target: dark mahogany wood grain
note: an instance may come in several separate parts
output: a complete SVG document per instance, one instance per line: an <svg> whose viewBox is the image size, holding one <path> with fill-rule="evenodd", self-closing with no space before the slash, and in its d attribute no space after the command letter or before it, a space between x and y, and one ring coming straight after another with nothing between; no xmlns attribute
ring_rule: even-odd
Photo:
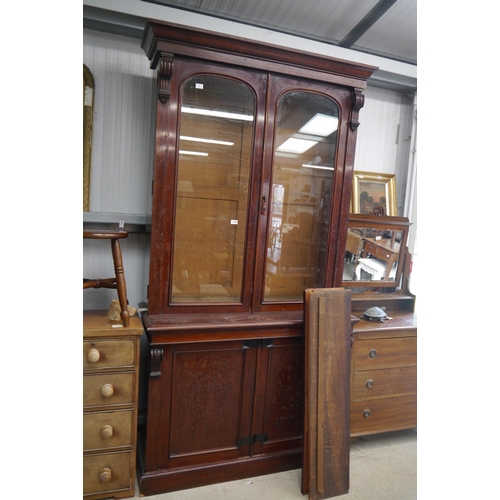
<svg viewBox="0 0 500 500"><path fill-rule="evenodd" d="M309 499L320 500L347 493L349 489L349 414L350 392L350 360L351 338L350 291L339 288L329 289L305 290L305 414L303 462L301 492L309 495Z"/></svg>

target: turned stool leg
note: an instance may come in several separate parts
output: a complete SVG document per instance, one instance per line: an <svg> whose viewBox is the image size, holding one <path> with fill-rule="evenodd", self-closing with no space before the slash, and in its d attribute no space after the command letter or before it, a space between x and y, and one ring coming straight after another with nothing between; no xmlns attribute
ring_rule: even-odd
<svg viewBox="0 0 500 500"><path fill-rule="evenodd" d="M128 310L126 287L122 257L120 245L118 239L111 239L111 245L115 272L118 297L120 305L122 322L125 327L129 327L129 322L130 316Z"/></svg>

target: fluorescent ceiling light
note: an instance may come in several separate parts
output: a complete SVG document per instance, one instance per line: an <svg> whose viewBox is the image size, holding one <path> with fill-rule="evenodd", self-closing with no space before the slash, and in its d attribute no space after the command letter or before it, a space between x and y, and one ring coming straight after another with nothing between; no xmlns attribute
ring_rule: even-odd
<svg viewBox="0 0 500 500"><path fill-rule="evenodd" d="M322 137L326 137L335 131L338 127L338 118L333 116L325 115L318 112L314 117L305 124L299 131L300 133L320 136Z"/></svg>
<svg viewBox="0 0 500 500"><path fill-rule="evenodd" d="M212 110L199 108L194 108L182 106L180 112L200 115L217 117L237 120L248 121L253 121L254 118L253 115L247 115L243 114Z"/></svg>
<svg viewBox="0 0 500 500"><path fill-rule="evenodd" d="M205 143L222 145L233 146L234 142L223 141L219 140L201 138L186 136L180 136L181 141L182 140Z"/></svg>
<svg viewBox="0 0 500 500"><path fill-rule="evenodd" d="M189 155L202 156L208 156L208 153L202 152L187 151L185 150L179 150L179 154Z"/></svg>
<svg viewBox="0 0 500 500"><path fill-rule="evenodd" d="M316 144L319 141L314 141L294 138L290 138L277 148L277 151L284 152L300 154L304 153L306 151Z"/></svg>
<svg viewBox="0 0 500 500"><path fill-rule="evenodd" d="M302 167L312 168L328 170L332 170L333 172L334 168L333 167L329 167L316 165L308 164L302 164Z"/></svg>
<svg viewBox="0 0 500 500"><path fill-rule="evenodd" d="M299 157L299 155L295 154L276 151L275 156L279 157L290 158L291 158L295 159Z"/></svg>

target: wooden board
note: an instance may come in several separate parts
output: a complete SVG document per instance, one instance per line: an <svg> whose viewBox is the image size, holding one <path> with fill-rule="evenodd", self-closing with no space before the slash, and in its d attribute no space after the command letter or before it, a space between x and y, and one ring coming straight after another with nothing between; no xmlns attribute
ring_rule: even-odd
<svg viewBox="0 0 500 500"><path fill-rule="evenodd" d="M349 487L349 455L350 443L349 436L351 323L351 291L340 288L312 289L304 291L305 366L305 414L302 483L302 494L308 494L310 500L320 500L348 493Z"/></svg>

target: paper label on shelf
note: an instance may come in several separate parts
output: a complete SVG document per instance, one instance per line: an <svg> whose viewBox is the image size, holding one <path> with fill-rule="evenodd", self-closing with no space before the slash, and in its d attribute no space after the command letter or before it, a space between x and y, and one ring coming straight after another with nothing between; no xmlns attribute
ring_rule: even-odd
<svg viewBox="0 0 500 500"><path fill-rule="evenodd" d="M236 225L238 224L238 220L231 220L230 223L232 225Z"/></svg>

